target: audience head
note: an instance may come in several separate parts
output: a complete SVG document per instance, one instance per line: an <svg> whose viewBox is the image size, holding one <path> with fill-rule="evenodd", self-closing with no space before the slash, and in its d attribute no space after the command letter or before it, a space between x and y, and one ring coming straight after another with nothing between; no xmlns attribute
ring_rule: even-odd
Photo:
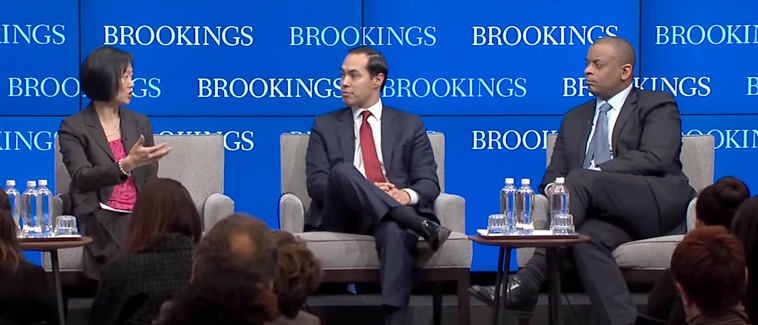
<svg viewBox="0 0 758 325"><path fill-rule="evenodd" d="M195 251L193 273L193 279L202 278L207 276L211 277L220 272L236 272L250 277L272 287L275 280L278 262L278 253L271 236L270 231L266 224L259 219L245 214L234 214L218 222L203 238L198 244Z"/></svg>
<svg viewBox="0 0 758 325"><path fill-rule="evenodd" d="M362 46L350 50L343 62L341 69L341 89L343 102L350 107L368 108L379 100L380 94L385 84L388 72L388 66L384 56L373 48Z"/></svg>
<svg viewBox="0 0 758 325"><path fill-rule="evenodd" d="M715 183L704 188L698 196L696 207L696 222L697 226L723 226L727 228L731 228L732 220L735 212L742 202L746 200L751 196L748 188L744 182L734 177L723 177Z"/></svg>
<svg viewBox="0 0 758 325"><path fill-rule="evenodd" d="M19 263L23 260L23 256L19 247L17 238L16 223L14 222L11 210L9 197L7 195L4 191L0 191L0 273L6 270L13 272L17 270Z"/></svg>
<svg viewBox="0 0 758 325"><path fill-rule="evenodd" d="M749 199L742 203L735 213L732 227L732 231L736 237L740 239L744 247L746 263L748 270L748 287L743 306L744 305L752 323L758 323L758 196Z"/></svg>
<svg viewBox="0 0 758 325"><path fill-rule="evenodd" d="M273 291L278 263L278 252L271 236L270 230L264 222L257 218L244 214L233 214L217 223L202 239L196 246L193 261L193 272L191 282L200 284L212 282L214 278L232 276L242 283L247 283L255 293L254 301L249 303L266 307L269 321L278 316L277 298Z"/></svg>
<svg viewBox="0 0 758 325"><path fill-rule="evenodd" d="M107 46L101 46L90 53L83 63L80 69L80 80L82 92L88 97L94 101L107 102L112 102L122 105L126 105L130 103L134 84L132 79L133 75L133 64L132 55L126 52Z"/></svg>
<svg viewBox="0 0 758 325"><path fill-rule="evenodd" d="M746 273L744 249L742 243L724 227L718 226L698 228L687 234L674 251L671 262L671 271L683 302L688 317L702 315L716 317L723 315L740 306L746 290Z"/></svg>
<svg viewBox="0 0 758 325"><path fill-rule="evenodd" d="M127 239L126 252L132 254L140 252L150 247L158 236L173 233L180 234L188 237L197 243L202 235L202 223L197 209L187 189L178 181L165 178L153 178L147 182L143 189L139 192L137 200L132 213Z"/></svg>
<svg viewBox="0 0 758 325"><path fill-rule="evenodd" d="M270 306L260 302L260 296L265 294L262 288L249 285L250 278L242 274L234 272L223 272L215 275L196 279L191 285L187 294L173 302L165 318L159 324L164 325L252 325L263 324L276 318L275 310Z"/></svg>
<svg viewBox="0 0 758 325"><path fill-rule="evenodd" d="M593 45L589 48L586 59L585 77L588 88L596 97L607 100L624 89L631 84L633 80L635 61L635 51L631 44L627 40L617 37L604 37L594 41Z"/></svg>
<svg viewBox="0 0 758 325"><path fill-rule="evenodd" d="M285 316L292 319L295 318L306 299L308 295L316 290L321 283L322 271L320 262L306 246L303 242L299 240L290 233L282 231L276 231L271 234L279 252L279 267L278 276L275 287L278 298L278 303L279 311Z"/></svg>

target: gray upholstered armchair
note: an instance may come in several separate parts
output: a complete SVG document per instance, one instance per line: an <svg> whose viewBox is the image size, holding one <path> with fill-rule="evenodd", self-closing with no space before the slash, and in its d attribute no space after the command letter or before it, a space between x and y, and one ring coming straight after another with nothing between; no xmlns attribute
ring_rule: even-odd
<svg viewBox="0 0 758 325"><path fill-rule="evenodd" d="M683 232L693 230L695 223L695 204L697 199L693 199L689 205L686 220L686 230L684 226L677 234L673 234L625 243L614 250L613 255L628 282L637 283L648 283L655 282L659 277L662 271L669 268L671 257L676 246L683 239ZM713 183L714 169L714 138L709 135L683 136L680 157L685 175L689 178L689 183L698 193L704 188ZM536 202L539 206L535 207L535 227L546 227L548 214L548 199L541 194ZM523 266L531 257L533 249L520 249L518 255L519 265ZM556 136L551 134L548 138L547 149L547 164L549 165Z"/></svg>
<svg viewBox="0 0 758 325"><path fill-rule="evenodd" d="M224 143L222 135L215 134L211 135L185 135L167 136L155 135L155 144L167 142L174 150L159 162L158 176L178 180L185 186L191 195L203 221L203 231L210 229L218 221L234 212L234 202L227 196L223 194L224 184ZM81 248L59 250L60 267L64 283L78 283L81 279L83 268L83 252ZM69 190L70 176L64 164L60 153L58 140L56 137L55 146L55 168L56 190L57 194L65 193ZM53 204L54 216L61 215L63 202L59 196L55 196ZM50 271L49 258L45 257L43 261L46 269Z"/></svg>
<svg viewBox="0 0 758 325"><path fill-rule="evenodd" d="M309 135L282 134L281 139L281 164L282 194L279 201L279 219L281 229L295 234L302 239L321 261L324 269L324 281L339 283L368 282L378 282L379 261L376 251L374 240L371 236L329 232L304 232L304 220L305 212L311 201L306 189L305 158ZM460 196L444 193L445 139L443 133L431 133L429 137L438 167L437 172L442 192L435 202L434 210L441 223L453 231L447 242L435 254L424 244L418 246L417 281L436 282L434 298L434 322L439 325L441 309L441 291L440 282L454 280L457 284L459 324L469 324L469 300L468 296L469 276L472 254L472 245L465 234L465 200Z"/></svg>

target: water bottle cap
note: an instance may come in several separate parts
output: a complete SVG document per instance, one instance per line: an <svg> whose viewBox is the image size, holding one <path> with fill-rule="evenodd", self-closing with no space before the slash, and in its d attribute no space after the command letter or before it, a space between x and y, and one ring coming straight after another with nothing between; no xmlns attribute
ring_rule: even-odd
<svg viewBox="0 0 758 325"><path fill-rule="evenodd" d="M39 186L46 186L48 185L47 180L43 179L42 179L38 181Z"/></svg>
<svg viewBox="0 0 758 325"><path fill-rule="evenodd" d="M27 181L27 187L36 187L36 182L34 181Z"/></svg>
<svg viewBox="0 0 758 325"><path fill-rule="evenodd" d="M530 185L530 179L526 178L522 178L524 179L521 179L521 185Z"/></svg>
<svg viewBox="0 0 758 325"><path fill-rule="evenodd" d="M565 178L563 177L557 177L555 180L555 184L565 184Z"/></svg>
<svg viewBox="0 0 758 325"><path fill-rule="evenodd" d="M16 182L15 184L15 180L7 180L6 182L6 186L9 187L14 186L15 188Z"/></svg>
<svg viewBox="0 0 758 325"><path fill-rule="evenodd" d="M512 184L510 185L514 184L514 178L505 178L505 184Z"/></svg>

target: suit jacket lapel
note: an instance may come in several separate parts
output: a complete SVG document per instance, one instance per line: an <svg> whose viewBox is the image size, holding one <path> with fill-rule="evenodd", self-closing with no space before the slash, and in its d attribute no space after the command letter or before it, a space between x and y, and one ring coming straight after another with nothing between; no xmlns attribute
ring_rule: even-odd
<svg viewBox="0 0 758 325"><path fill-rule="evenodd" d="M624 104L621 109L618 117L613 129L612 140L611 147L612 145L612 152L615 158L617 150L617 141L618 137L622 130L625 124L637 106L636 105L637 98L638 98L636 89L632 88L626 99Z"/></svg>
<svg viewBox="0 0 758 325"><path fill-rule="evenodd" d="M388 180L390 177L390 169L389 167L392 161L393 151L396 135L394 119L396 115L394 110L385 106L382 108L381 129L381 147L383 160Z"/></svg>
<svg viewBox="0 0 758 325"><path fill-rule="evenodd" d="M133 114L125 109L121 108L119 110L119 114L121 121L121 126L122 140L123 138L125 152L128 154L130 150L139 138L141 134L139 133L137 124L133 119Z"/></svg>
<svg viewBox="0 0 758 325"><path fill-rule="evenodd" d="M593 101L587 104L591 107L588 107L586 117L582 119L582 121L587 120L587 123L581 123L579 135L580 135L580 140L577 144L579 148L576 150L582 154L579 157L579 166L583 166L585 157L587 150L587 146L589 139L590 132L592 127L592 122L594 118L595 112L596 101Z"/></svg>
<svg viewBox="0 0 758 325"><path fill-rule="evenodd" d="M354 122L352 113L352 109L348 107L336 116L339 122L337 126L337 133L344 159L343 162L351 165L353 164L355 149L355 139Z"/></svg>
<svg viewBox="0 0 758 325"><path fill-rule="evenodd" d="M107 139L103 130L95 109L91 103L85 110L84 115L85 122L92 137L95 141L101 148L110 158L112 160L114 159L113 154L108 144Z"/></svg>

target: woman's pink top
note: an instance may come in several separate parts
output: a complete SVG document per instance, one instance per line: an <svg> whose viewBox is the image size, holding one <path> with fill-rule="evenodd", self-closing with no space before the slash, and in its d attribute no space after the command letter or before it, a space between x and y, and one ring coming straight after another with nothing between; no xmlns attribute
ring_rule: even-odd
<svg viewBox="0 0 758 325"><path fill-rule="evenodd" d="M114 186L112 194L107 204L109 206L116 209L125 210L132 210L136 201L137 193L137 189L134 183L134 179L131 175L124 183ZM120 138L109 142L109 146L114 156L116 162L126 157L127 156L123 142Z"/></svg>

